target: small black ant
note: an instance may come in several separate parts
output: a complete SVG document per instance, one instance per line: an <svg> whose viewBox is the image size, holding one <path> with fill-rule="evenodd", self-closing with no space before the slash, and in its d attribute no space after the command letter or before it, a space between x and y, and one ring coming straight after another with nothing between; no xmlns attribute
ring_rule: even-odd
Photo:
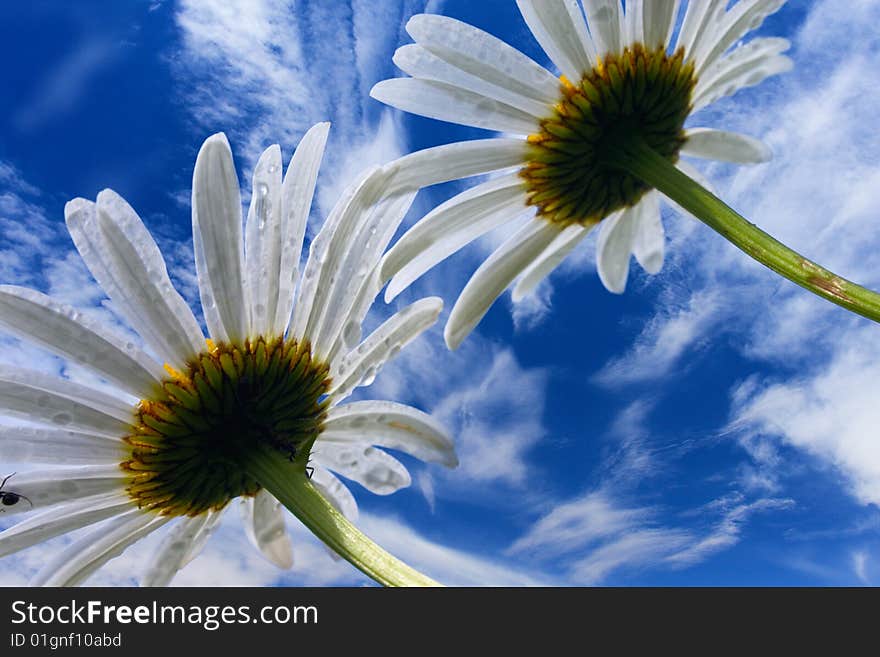
<svg viewBox="0 0 880 657"><path fill-rule="evenodd" d="M15 472L5 477L0 484L0 505L5 506L14 506L22 499L26 500L31 507L33 507L33 505L29 498L16 492L8 491L4 491L3 488L8 480L16 474Z"/></svg>

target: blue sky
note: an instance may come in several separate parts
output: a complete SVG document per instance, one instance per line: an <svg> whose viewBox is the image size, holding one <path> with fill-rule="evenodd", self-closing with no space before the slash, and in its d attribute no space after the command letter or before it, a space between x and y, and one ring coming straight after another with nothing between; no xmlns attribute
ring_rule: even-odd
<svg viewBox="0 0 880 657"><path fill-rule="evenodd" d="M394 361L360 397L405 401L437 414L455 437L462 465L452 472L410 460L414 484L390 497L375 497L352 483L365 530L387 548L441 581L460 584L679 585L880 585L880 403L880 329L769 274L703 226L666 208L667 263L654 278L634 269L624 296L606 293L595 272L593 237L523 305L501 298L459 352L446 352L440 323ZM306 128L318 121L334 122L310 227L312 232L359 169L418 148L487 135L483 132L401 114L368 99L372 83L398 74L390 60L396 46L409 42L402 25L415 12L445 13L485 29L547 64L512 2L365 0L185 2L3 3L0 15L0 282L33 286L117 324L64 231L63 204L113 187L137 209L165 253L173 279L194 308L198 307L192 252L189 199L192 168L200 142L220 129L230 136L246 200L253 166L262 148L279 142L286 161ZM716 104L691 119L690 124L736 130L764 139L776 152L773 162L748 169L699 163L724 198L765 230L844 276L880 289L880 232L874 199L880 179L880 135L875 126L880 102L880 0L792 0L759 31L791 38L794 71ZM236 513L229 513L203 555L178 575L177 585L361 584L365 579L345 563L335 561L291 518L296 565L288 574L278 571L247 545ZM470 275L504 235L493 234L448 260L394 301L394 306L431 294L441 295L449 308ZM0 335L3 360L80 379L86 374L38 350ZM23 584L43 560L68 539L64 539L0 560L0 584ZM152 537L115 560L92 580L95 584L128 584L157 541ZM410 222L463 187L457 182L421 192ZM371 323L391 311L379 306Z"/></svg>

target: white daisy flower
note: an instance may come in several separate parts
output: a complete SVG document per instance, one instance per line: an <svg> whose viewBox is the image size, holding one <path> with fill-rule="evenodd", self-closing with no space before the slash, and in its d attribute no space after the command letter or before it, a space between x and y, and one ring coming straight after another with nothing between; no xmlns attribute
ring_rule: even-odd
<svg viewBox="0 0 880 657"><path fill-rule="evenodd" d="M678 26L679 0L627 1L625 12L619 0L516 0L524 20L560 74L560 78L499 39L460 21L437 15L416 15L406 28L416 43L400 47L393 58L397 66L412 77L380 81L371 92L372 97L400 109L431 118L506 133L498 138L437 147L410 156L419 186L510 167L518 170L473 187L436 208L409 230L386 256L381 276L391 280L385 298L390 300L433 266L485 233L530 211L534 217L490 256L469 280L452 311L444 334L451 349L457 347L514 279L519 279L512 293L515 301L527 296L599 224L597 269L607 290L624 292L632 254L649 274L657 273L664 263L664 234L660 212L660 193L611 159L645 146L700 183L704 178L678 156L682 155L739 163L760 163L772 157L768 147L750 136L701 127L684 127L689 115L728 95L791 68L793 62L782 54L790 44L783 38L757 38L739 45L740 39L783 5L786 0L740 0L727 9L728 0L690 1Z"/></svg>
<svg viewBox="0 0 880 657"><path fill-rule="evenodd" d="M195 166L192 203L196 266L203 312L211 338L206 340L195 316L170 281L161 253L135 211L114 191L104 190L95 203L77 198L65 206L67 226L81 256L118 311L143 339L144 349L66 305L30 289L0 286L0 327L86 367L118 389L116 395L46 374L0 364L0 415L27 421L28 426L0 426L0 462L39 463L47 468L4 474L0 515L35 512L0 534L0 557L60 535L101 522L65 548L42 568L32 582L41 585L77 585L129 546L169 522L174 523L142 577L145 585L164 585L200 551L231 501L238 497L246 534L267 559L281 568L291 568L294 556L280 503L259 480L258 455L269 453L314 493L306 478L349 520L357 517L355 498L331 470L383 496L410 484L407 468L377 445L450 467L458 464L452 443L435 420L415 408L388 401L341 403L358 385L369 385L382 365L436 320L443 306L439 298L424 298L395 314L361 342L359 329L376 293L376 271L382 254L414 198L414 191L390 191L397 165L374 168L345 193L311 244L305 268L299 277L300 257L316 179L330 124L316 124L303 138L282 181L281 148L272 145L262 155L254 171L252 197L244 231L236 171L225 135L213 135L201 147Z"/></svg>

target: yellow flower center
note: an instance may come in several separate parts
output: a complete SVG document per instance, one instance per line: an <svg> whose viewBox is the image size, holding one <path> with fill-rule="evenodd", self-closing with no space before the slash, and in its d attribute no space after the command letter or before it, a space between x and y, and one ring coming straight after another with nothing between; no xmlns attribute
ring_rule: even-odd
<svg viewBox="0 0 880 657"><path fill-rule="evenodd" d="M305 464L314 441L321 432L327 406L326 393L330 385L329 366L312 358L310 344L279 338L268 340L261 337L238 345L208 342L208 350L191 359L183 373L166 367L170 375L152 399L143 400L137 405L131 434L125 438L131 449L131 457L120 465L132 475L128 492L138 506L168 515L197 515L209 509L220 509L236 496L256 494L261 487L248 473L247 463L256 448L275 448L291 459Z"/></svg>
<svg viewBox="0 0 880 657"><path fill-rule="evenodd" d="M526 183L529 204L538 207L538 215L561 224L596 224L613 211L636 204L650 188L634 176L606 163L606 154L628 149L632 143L643 142L664 157L674 162L685 139L683 125L692 108L691 99L696 80L692 63L684 64L684 51L680 50L670 57L664 47L650 50L636 43L618 55L610 55L594 69L586 73L576 85L562 77L562 97L553 115L541 121L541 131L529 137L527 164L520 172Z"/></svg>

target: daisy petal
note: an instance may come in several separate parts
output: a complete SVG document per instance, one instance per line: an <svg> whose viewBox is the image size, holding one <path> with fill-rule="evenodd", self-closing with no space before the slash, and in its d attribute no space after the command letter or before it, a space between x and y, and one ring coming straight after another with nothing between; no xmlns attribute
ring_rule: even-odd
<svg viewBox="0 0 880 657"><path fill-rule="evenodd" d="M705 128L695 128L686 130L685 135L687 140L681 150L681 154L700 158L744 164L751 164L767 162L772 159L772 151L761 141L741 134Z"/></svg>
<svg viewBox="0 0 880 657"><path fill-rule="evenodd" d="M620 53L623 48L622 38L624 30L624 15L620 0L583 0L584 10L591 35L598 57L603 58L609 53Z"/></svg>
<svg viewBox="0 0 880 657"><path fill-rule="evenodd" d="M131 394L143 398L149 396L165 376L161 366L132 344L128 343L84 317L73 308L33 290L11 286L0 286L0 326L21 337L44 347L58 355L88 367Z"/></svg>
<svg viewBox="0 0 880 657"><path fill-rule="evenodd" d="M436 322L443 307L442 299L435 296L421 299L393 315L381 325L365 340L349 354L342 358L338 365L331 373L334 386L328 393L337 403L349 395L356 387L370 385L381 368L390 360L407 344Z"/></svg>
<svg viewBox="0 0 880 657"><path fill-rule="evenodd" d="M208 138L203 144L198 154L193 177L192 204L192 217L195 258L204 316L212 338L227 342L240 342L247 336L249 325L249 305L246 300L243 259L241 203L238 181L229 143L222 132Z"/></svg>
<svg viewBox="0 0 880 657"><path fill-rule="evenodd" d="M202 332L190 309L171 284L161 253L136 213L121 197L110 190L105 190L99 195L97 205L82 199L75 199L65 205L65 216L68 229L81 256L97 281L120 312L160 359L181 363L204 347Z"/></svg>
<svg viewBox="0 0 880 657"><path fill-rule="evenodd" d="M526 158L526 145L522 139L500 137L491 139L473 140L453 143L421 150L405 156L397 160L398 168L394 175L393 185L395 189L408 189L415 190L432 185L486 173L493 171L522 165Z"/></svg>
<svg viewBox="0 0 880 657"><path fill-rule="evenodd" d="M194 517L186 517L182 519L167 533L159 547L154 554L141 580L141 586L150 587L166 587L183 566L194 545L210 523L219 515L215 512L207 512Z"/></svg>
<svg viewBox="0 0 880 657"><path fill-rule="evenodd" d="M516 277L520 275L549 245L558 235L561 229L551 222L536 219L530 221L496 250L479 268L471 278L465 287L452 310L444 332L444 337L449 348L453 350L457 348L488 311L490 307Z"/></svg>
<svg viewBox="0 0 880 657"><path fill-rule="evenodd" d="M225 506L218 510L212 509L206 512L209 517L192 541L189 548L180 565L180 570L197 557L201 552L210 538L215 532L228 506Z"/></svg>
<svg viewBox="0 0 880 657"><path fill-rule="evenodd" d="M271 329L272 335L283 335L290 321L298 275L304 237L318 174L330 128L330 123L320 123L315 125L304 135L291 160L283 181L282 195L281 236L282 242L276 314Z"/></svg>
<svg viewBox="0 0 880 657"><path fill-rule="evenodd" d="M522 179L515 173L496 178L471 188L440 205L419 221L403 236L385 256L382 263L381 276L384 280L394 277L384 295L387 303L431 268L474 240L498 226L509 221L527 208Z"/></svg>
<svg viewBox="0 0 880 657"><path fill-rule="evenodd" d="M316 444L327 442L341 444L369 444L402 451L426 462L440 463L448 467L454 467L458 465L453 443L442 426L432 416L409 406L387 401L361 401L334 407L328 413L324 429Z"/></svg>
<svg viewBox="0 0 880 657"><path fill-rule="evenodd" d="M524 19L538 42L563 75L572 83L576 83L584 73L592 69L596 61L596 50L577 2L546 2L546 0L517 0L517 4Z"/></svg>
<svg viewBox="0 0 880 657"><path fill-rule="evenodd" d="M8 489L23 497L17 504L3 507L5 515L26 512L36 509L88 497L113 493L122 495L130 475L121 469L118 464L110 465L47 469L16 473L9 478L4 490Z"/></svg>
<svg viewBox="0 0 880 657"><path fill-rule="evenodd" d="M453 66L496 86L546 105L556 103L560 82L548 71L513 47L484 31L452 18L430 14L419 14L411 18L406 25L407 31L419 45Z"/></svg>
<svg viewBox="0 0 880 657"><path fill-rule="evenodd" d="M700 2L689 1L675 47L676 51L680 49L684 50L686 59L692 59L701 40L710 37L724 12L728 0L705 0Z"/></svg>
<svg viewBox="0 0 880 657"><path fill-rule="evenodd" d="M636 3L628 3L626 9L623 20L624 24L624 42L628 45L638 43L642 43L651 48L651 43L645 40L645 8L642 2Z"/></svg>
<svg viewBox="0 0 880 657"><path fill-rule="evenodd" d="M723 97L729 96L744 88L756 85L770 76L786 72L794 66L792 60L780 54L790 47L788 40L780 38L765 38L754 40L737 48L711 66L699 80L695 89L693 104L695 111L712 103Z"/></svg>
<svg viewBox="0 0 880 657"><path fill-rule="evenodd" d="M386 248L412 204L417 192L401 192L382 199L373 205L357 219L358 226L345 248L346 253L335 270L322 272L322 276L329 274L331 283L325 293L323 302L324 312L311 333L313 349L317 354L328 354L342 332L354 330L347 325L355 321L360 326L360 317L352 318L352 310L362 286L373 273Z"/></svg>
<svg viewBox="0 0 880 657"><path fill-rule="evenodd" d="M107 189L98 194L96 207L99 230L107 250L105 260L109 273L140 309L138 320L132 327L139 331L147 324L165 349L157 355L168 355L178 358L191 356L193 346L200 350L203 345L203 334L190 308L171 283L163 257L158 247L137 214L125 200L112 190Z"/></svg>
<svg viewBox="0 0 880 657"><path fill-rule="evenodd" d="M695 71L698 76L718 59L734 44L748 32L758 29L766 17L776 12L785 4L786 0L739 0L724 16L722 20L711 36L701 41L696 58L697 66Z"/></svg>
<svg viewBox="0 0 880 657"><path fill-rule="evenodd" d="M597 268L600 279L605 287L611 292L621 294L625 291L631 257L638 227L636 220L637 211L633 208L628 208L623 211L615 214L605 219L601 222L597 246Z"/></svg>
<svg viewBox="0 0 880 657"><path fill-rule="evenodd" d="M0 533L0 558L63 534L70 532L120 514L133 508L131 500L127 495L114 494L91 496L72 500L28 517Z"/></svg>
<svg viewBox="0 0 880 657"><path fill-rule="evenodd" d="M636 233L633 245L633 253L639 263L648 274L654 275L660 272L664 264L665 252L665 232L662 224L659 200L659 195L652 191L645 195L636 207Z"/></svg>
<svg viewBox="0 0 880 657"><path fill-rule="evenodd" d="M567 256L577 247L590 231L590 227L574 224L566 227L527 269L523 273L513 289L512 298L514 302L519 302L534 291L543 280L564 261Z"/></svg>
<svg viewBox="0 0 880 657"><path fill-rule="evenodd" d="M130 423L133 419L133 408L113 397L73 382L32 371L13 368L0 364L0 415L16 417L54 427L62 427L111 436L126 435L130 430Z"/></svg>
<svg viewBox="0 0 880 657"><path fill-rule="evenodd" d="M315 335L315 329L327 309L326 300L332 288L331 278L335 278L335 272L346 255L349 241L359 226L359 221L380 198L385 189L387 174L379 167L374 167L363 175L356 184L350 187L343 193L319 232L312 241L302 280L297 292L289 335L299 340Z"/></svg>
<svg viewBox="0 0 880 657"><path fill-rule="evenodd" d="M474 74L464 71L440 58L432 52L418 44L408 44L398 49L393 56L393 62L401 70L414 78L437 81L478 94L508 105L539 119L547 114L552 101L537 101L507 87L501 87L484 78L492 76L492 68L476 66Z"/></svg>
<svg viewBox="0 0 880 657"><path fill-rule="evenodd" d="M85 536L63 550L41 569L31 581L31 586L74 586L80 584L107 562L123 553L129 546L168 522L172 518L138 510L133 510L119 516L107 524Z"/></svg>
<svg viewBox="0 0 880 657"><path fill-rule="evenodd" d="M334 475L316 462L311 480L312 485L346 518L353 522L357 521L359 514L358 507L354 498L349 489Z"/></svg>
<svg viewBox="0 0 880 657"><path fill-rule="evenodd" d="M652 0L648 2L637 3L642 8L643 30L643 43L649 48L661 46L666 47L672 35L679 9L679 0Z"/></svg>
<svg viewBox="0 0 880 657"><path fill-rule="evenodd" d="M316 443L312 452L316 460L326 467L353 481L359 483L372 493L379 495L391 494L411 484L411 478L406 468L398 461L387 453L373 447L355 444L335 444L326 442Z"/></svg>
<svg viewBox="0 0 880 657"><path fill-rule="evenodd" d="M27 463L37 463L57 465L102 464L118 464L126 460L126 445L119 439L93 435L74 431L11 426L0 426L0 462Z"/></svg>
<svg viewBox="0 0 880 657"><path fill-rule="evenodd" d="M281 151L279 145L272 145L263 152L254 170L251 202L249 208L245 231L245 254L246 278L250 287L251 319L250 335L267 335L270 323L274 323L277 310L282 245L281 230L282 203L281 198L282 174Z"/></svg>
<svg viewBox="0 0 880 657"><path fill-rule="evenodd" d="M526 135L539 131L538 121L531 115L511 106L484 96L440 82L411 78L395 78L378 82L370 92L371 97L400 110L447 122L496 131Z"/></svg>
<svg viewBox="0 0 880 657"><path fill-rule="evenodd" d="M253 545L272 563L278 567L286 570L293 567L293 550L291 540L286 528L285 519L285 513L280 503L267 491L263 488L254 497L242 498L240 508L246 534Z"/></svg>

